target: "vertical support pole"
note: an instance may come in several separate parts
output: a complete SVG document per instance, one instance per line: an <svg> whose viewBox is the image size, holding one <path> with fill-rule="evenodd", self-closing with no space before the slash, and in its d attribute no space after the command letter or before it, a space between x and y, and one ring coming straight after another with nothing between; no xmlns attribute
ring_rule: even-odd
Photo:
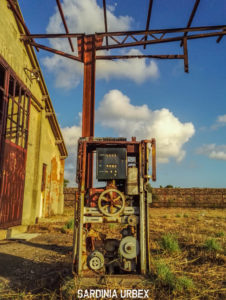
<svg viewBox="0 0 226 300"><path fill-rule="evenodd" d="M86 163L87 146L86 142L83 142L82 147L82 175L80 188L81 190L79 202L78 217L78 238L77 236L75 242L77 245L77 252L76 256L77 260L77 274L80 276L82 272L83 253L84 245L83 218L84 212L85 192L86 192L85 185L85 178L87 166Z"/></svg>
<svg viewBox="0 0 226 300"><path fill-rule="evenodd" d="M94 136L94 123L95 95L95 51L95 36L93 35L88 35L84 37L84 75L83 98L83 103L82 126L82 137L90 137Z"/></svg>
<svg viewBox="0 0 226 300"><path fill-rule="evenodd" d="M95 61L96 57L95 42L95 35L88 35L84 37L84 74L83 97L83 103L82 126L82 137L94 137L94 130L95 108ZM87 173L87 187L91 187L93 182L93 154L89 152L88 156Z"/></svg>
<svg viewBox="0 0 226 300"><path fill-rule="evenodd" d="M153 137L152 142L152 180L155 181L156 181L156 141Z"/></svg>
<svg viewBox="0 0 226 300"><path fill-rule="evenodd" d="M145 221L146 239L146 247L147 265L147 272L150 273L151 260L150 243L150 237L149 218L149 196L148 185L149 179L148 175L149 167L149 157L150 153L149 151L148 142L145 142L145 160L146 164L145 169L145 173L147 176L145 179L144 183L145 189L144 193L145 197L145 209L146 213L145 217L146 217Z"/></svg>
<svg viewBox="0 0 226 300"><path fill-rule="evenodd" d="M141 143L139 146L139 194L140 192L139 197L140 223L139 224L140 228L139 232L140 252L140 270L142 275L145 275L147 271L146 248L146 242L147 244L146 235L146 221L145 223L146 216L145 209L144 188L144 165L143 165L145 161L144 152L144 143Z"/></svg>
<svg viewBox="0 0 226 300"><path fill-rule="evenodd" d="M184 56L184 70L187 74L189 72L188 63L188 57L187 42L187 38L184 38L183 40Z"/></svg>

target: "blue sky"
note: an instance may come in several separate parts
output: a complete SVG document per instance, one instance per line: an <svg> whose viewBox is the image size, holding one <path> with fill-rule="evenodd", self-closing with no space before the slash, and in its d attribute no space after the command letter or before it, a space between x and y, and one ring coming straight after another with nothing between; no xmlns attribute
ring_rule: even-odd
<svg viewBox="0 0 226 300"><path fill-rule="evenodd" d="M192 187L225 187L226 153L226 74L225 70L226 54L226 36L220 44L216 44L216 38L212 38L188 41L189 65L189 74L184 73L183 62L178 60L168 61L144 61L138 65L135 61L119 62L112 64L97 65L96 98L96 113L95 136L101 136L134 135L143 138L143 134L152 135L145 138L157 137L159 160L157 167L157 181L154 186L171 184L175 186ZM66 177L73 181L76 150L76 141L80 133L80 121L79 114L82 110L82 96L83 92L82 77L82 66L69 60L65 61L41 50L37 55L41 65L50 95L70 153L66 166ZM32 0L19 0L20 5L25 21L32 33L63 32L62 25L56 13L56 1ZM103 19L99 18L102 1L90 0L82 0L83 8L78 6L79 0L63 0L64 10L71 32L88 32L103 31ZM119 1L107 0L109 21L109 27L113 30L120 25L120 30L129 29L141 29L145 27L148 1L128 0ZM154 0L150 28L154 29L176 27L185 27L195 1L179 0L166 1ZM215 25L226 24L226 0L201 0L192 26ZM143 50L140 46L139 51L148 54L178 54L183 52L178 43L156 45ZM64 50L69 50L68 43L61 40L45 41L46 44ZM123 113L118 116L117 111L122 106ZM135 122L131 121L135 113ZM110 115L107 107L111 107ZM93 6L91 12L90 2Z"/></svg>

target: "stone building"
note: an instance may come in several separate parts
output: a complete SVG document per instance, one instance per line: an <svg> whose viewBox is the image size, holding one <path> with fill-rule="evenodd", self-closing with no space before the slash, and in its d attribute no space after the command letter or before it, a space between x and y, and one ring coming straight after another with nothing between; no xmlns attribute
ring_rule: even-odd
<svg viewBox="0 0 226 300"><path fill-rule="evenodd" d="M61 214L63 210L64 161L67 156L67 152L56 116L48 92L42 73L33 48L23 42L20 38L25 32L21 23L11 9L7 0L0 0L0 7L0 228L7 228L16 225L25 225L35 223L37 218L49 216L53 214ZM22 17L17 1L13 1L17 8L19 16Z"/></svg>

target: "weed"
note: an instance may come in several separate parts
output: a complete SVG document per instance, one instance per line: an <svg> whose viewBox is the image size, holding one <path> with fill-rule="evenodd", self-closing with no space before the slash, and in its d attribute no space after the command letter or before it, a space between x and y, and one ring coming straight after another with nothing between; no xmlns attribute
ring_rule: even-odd
<svg viewBox="0 0 226 300"><path fill-rule="evenodd" d="M222 250L221 246L216 240L212 238L213 239L207 239L204 244L204 246L207 250L212 251L220 251Z"/></svg>
<svg viewBox="0 0 226 300"><path fill-rule="evenodd" d="M66 278L62 286L61 285L61 290L63 297L63 299L70 299L75 293L76 289L75 282L74 278L66 277Z"/></svg>
<svg viewBox="0 0 226 300"><path fill-rule="evenodd" d="M176 214L176 218L177 216L178 218L182 216L180 214Z"/></svg>
<svg viewBox="0 0 226 300"><path fill-rule="evenodd" d="M164 215L163 218L168 218L168 215Z"/></svg>
<svg viewBox="0 0 226 300"><path fill-rule="evenodd" d="M186 218L190 217L187 215L189 214L184 213L184 215L182 215Z"/></svg>
<svg viewBox="0 0 226 300"><path fill-rule="evenodd" d="M159 243L161 248L169 252L170 253L176 252L180 251L180 246L179 248L178 242L173 235L169 234L167 234L163 236L162 237Z"/></svg>
<svg viewBox="0 0 226 300"><path fill-rule="evenodd" d="M68 229L73 229L74 225L74 219L69 220L61 229L61 232L64 233L66 233Z"/></svg>
<svg viewBox="0 0 226 300"><path fill-rule="evenodd" d="M1 289L2 291L5 286L1 281L0 284L0 291L1 293Z"/></svg>
<svg viewBox="0 0 226 300"><path fill-rule="evenodd" d="M72 219L68 221L65 225L67 229L73 229L74 225L74 219Z"/></svg>
<svg viewBox="0 0 226 300"><path fill-rule="evenodd" d="M164 262L157 262L156 266L157 280L159 282L165 285L174 290L181 292L184 290L189 290L194 288L194 285L193 280L185 276L177 277L175 275L170 269Z"/></svg>
<svg viewBox="0 0 226 300"><path fill-rule="evenodd" d="M171 270L170 270L169 266L168 266L163 262L159 262L156 264L157 280L157 281L161 282L165 285L167 285L171 288L173 289L175 285L175 277Z"/></svg>
<svg viewBox="0 0 226 300"><path fill-rule="evenodd" d="M176 282L175 289L181 292L186 289L186 290L190 290L194 288L194 284L192 280L192 279L189 278L185 276L181 276L176 279Z"/></svg>
<svg viewBox="0 0 226 300"><path fill-rule="evenodd" d="M216 233L215 236L218 237L224 237L225 235L226 234L222 231L220 231Z"/></svg>

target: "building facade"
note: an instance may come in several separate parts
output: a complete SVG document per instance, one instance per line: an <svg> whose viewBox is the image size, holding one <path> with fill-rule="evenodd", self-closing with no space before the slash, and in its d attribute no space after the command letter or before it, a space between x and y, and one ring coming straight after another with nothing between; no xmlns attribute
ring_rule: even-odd
<svg viewBox="0 0 226 300"><path fill-rule="evenodd" d="M6 228L16 225L26 225L35 223L38 218L63 213L63 205L64 160L68 155L47 88L33 48L21 41L20 36L25 33L23 27L11 9L7 0L0 0L0 7L0 228ZM22 18L17 1L14 1L19 14Z"/></svg>

